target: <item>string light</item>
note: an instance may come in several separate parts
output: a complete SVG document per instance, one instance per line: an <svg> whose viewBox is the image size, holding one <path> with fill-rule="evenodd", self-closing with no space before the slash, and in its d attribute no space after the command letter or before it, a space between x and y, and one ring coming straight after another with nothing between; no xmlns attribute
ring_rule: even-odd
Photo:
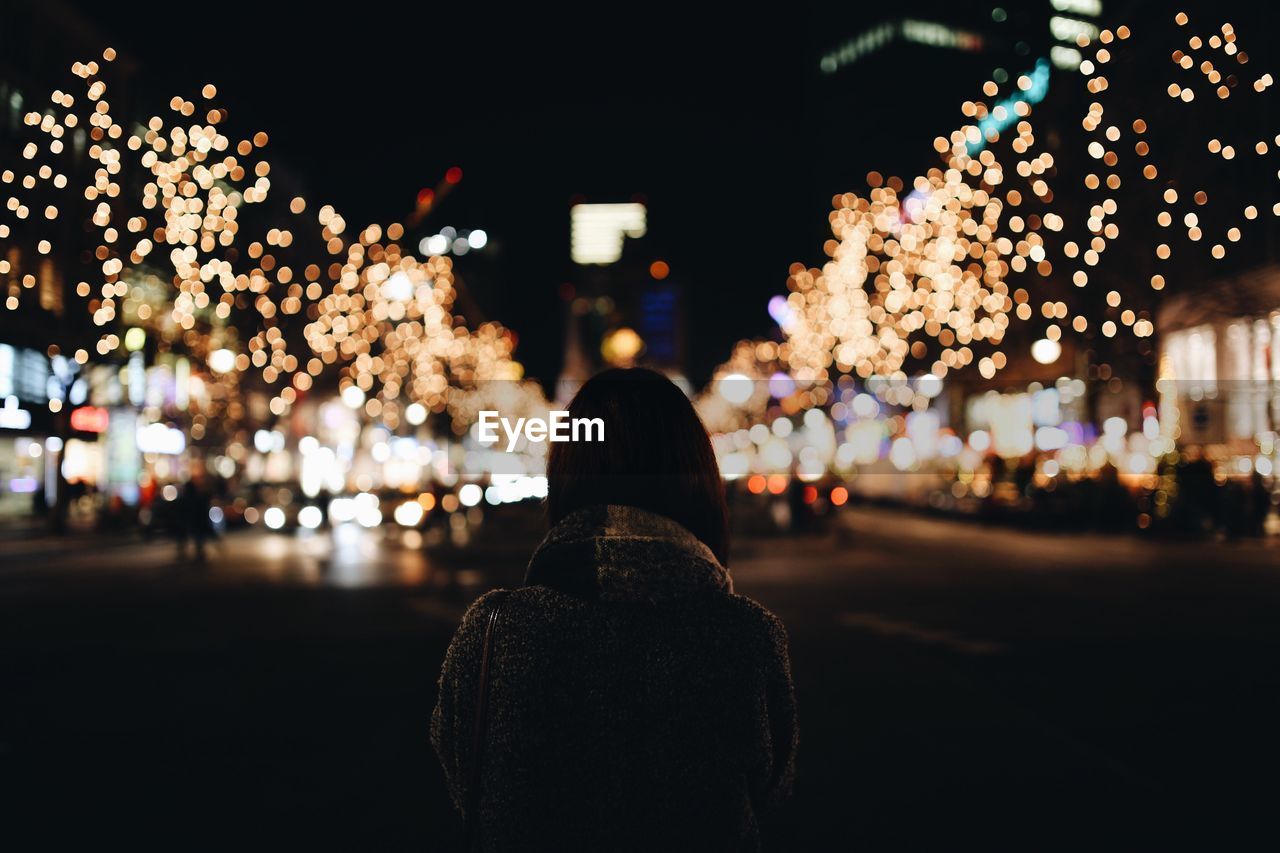
<svg viewBox="0 0 1280 853"><path fill-rule="evenodd" d="M6 170L2 181L28 192L42 185L84 197L97 241L90 249L96 283L82 282L74 289L96 326L104 328L95 350L105 356L120 345L112 328L123 322L142 327L170 344L180 344L203 364L216 352L219 366L208 378L231 391L249 369L274 391L270 411L282 416L327 366L338 365L341 385L376 391L364 404L365 413L396 425L402 394L436 412L446 406L452 389L471 389L486 379L519 379L523 370L512 358L515 337L493 322L471 331L452 311L454 296L451 261L436 256L422 261L401 250L402 225L370 225L351 236L345 219L326 204L313 221L321 252L310 258L300 255L295 228L272 227L256 240L245 235L251 209L266 206L272 197L271 163L262 155L270 140L265 130L237 140L224 131L230 111L212 102L218 90L211 82L201 88L202 107L177 94L169 102L169 115L153 115L128 137L113 115L98 61L71 66L85 89L82 97L56 90L46 111L29 111L23 122L37 136L20 150L32 173L19 176ZM89 157L91 178L80 189L70 189L59 160L76 156ZM81 156L63 148L61 138L71 128L85 128L88 143ZM311 351L302 358L289 351L293 317L305 319L302 336ZM306 198L290 198L287 212L265 214L275 222L307 212ZM22 196L12 190L5 207L17 221L29 218ZM63 205L44 206L45 222L59 218ZM47 256L55 249L50 239L39 239L37 253ZM11 287L5 308L17 309L20 294ZM9 224L0 222L0 237L9 237ZM116 52L108 47L102 58L112 62Z"/></svg>
<svg viewBox="0 0 1280 853"><path fill-rule="evenodd" d="M1118 173L1126 128L1133 132L1132 149L1148 182L1178 171L1154 160L1147 117L1124 118L1104 102L1112 83L1102 72L1133 33L1124 26L1098 34L1103 47L1079 66L1092 100L1081 122L1091 136L1085 152L1099 170L1083 176L1085 191L1098 194L1085 219L1086 241L1066 240L1057 249L1052 233L1064 231L1064 218L1053 210L1054 194L1048 179L1056 164L1049 152L1038 153L1025 76L1018 81L1018 92L1000 102L1001 87L993 80L982 84L983 101L965 101L960 110L968 122L933 144L943 163L905 186L899 179L868 174L868 192L837 195L830 218L833 236L824 248L831 259L820 268L792 267L780 325L785 336L778 359L795 377L820 383L836 373L904 380L909 357L935 356L925 369L938 378L976 363L980 374L989 379L1008 363L1004 355L978 356L977 347L999 349L1013 317L1024 322L1034 317L1025 290L1011 284L1017 278L1050 278L1057 251L1074 287L1089 287L1089 268L1099 266L1122 234L1118 220L1122 182ZM1225 23L1209 40L1193 38L1171 55L1179 70L1197 70L1222 100L1229 95L1221 62L1196 52L1220 49L1235 65L1249 62L1233 27ZM1112 292L1107 305L1122 321L1093 321L1063 304L1061 320L1074 313L1070 328L1079 334L1096 327L1108 338L1126 326L1139 338L1155 332L1150 320L1121 305L1120 293ZM1237 223L1210 226L1203 215L1184 210L1182 222L1192 245L1211 233L1225 235L1225 241L1211 243L1207 254L1217 261L1227 256L1226 244L1244 239ZM1158 226L1168 228L1183 198L1171 185L1161 195L1169 209L1157 213ZM716 375L768 368L745 363L751 347L742 345ZM1235 146L1213 137L1205 142L1209 151L1231 162L1239 153ZM1181 105L1195 100L1190 86L1174 81L1166 92ZM1147 250L1160 262L1174 259L1174 247L1164 238ZM1210 194L1201 188L1187 200L1205 209ZM1274 84L1271 74L1261 74L1253 87L1260 93ZM1168 272L1150 277L1152 291L1163 291ZM1007 136L993 130L1015 113ZM1271 150L1264 139L1252 145L1260 157ZM1244 208L1245 220L1257 219L1256 205ZM1179 11L1174 20L1184 27L1189 17ZM1081 35L1078 46L1089 47L1089 37Z"/></svg>

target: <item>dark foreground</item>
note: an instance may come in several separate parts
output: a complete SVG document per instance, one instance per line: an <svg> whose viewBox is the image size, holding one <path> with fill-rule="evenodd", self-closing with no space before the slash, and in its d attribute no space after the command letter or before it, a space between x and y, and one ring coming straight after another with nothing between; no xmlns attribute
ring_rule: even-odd
<svg viewBox="0 0 1280 853"><path fill-rule="evenodd" d="M1188 545L1103 537L1030 535L873 510L855 510L840 537L742 542L732 567L739 589L776 610L790 628L801 719L800 781L794 802L773 828L776 850L1275 848L1280 832L1271 820L1280 791L1280 551L1275 544ZM433 559L353 530L339 537L238 534L205 567L175 563L167 543L70 551L0 545L0 844L3 849L254 849L453 850L458 832L426 734L439 662L457 618L478 591L518 579L527 545L490 526L473 552Z"/></svg>

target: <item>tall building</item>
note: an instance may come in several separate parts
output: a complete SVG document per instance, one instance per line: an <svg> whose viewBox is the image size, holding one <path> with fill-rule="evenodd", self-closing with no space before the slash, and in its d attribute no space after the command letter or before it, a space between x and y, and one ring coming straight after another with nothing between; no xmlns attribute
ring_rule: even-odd
<svg viewBox="0 0 1280 853"><path fill-rule="evenodd" d="M1078 36L1097 36L1103 0L1042 0L1024 3L950 1L913 3L907 8L883 6L870 16L864 6L830 13L814 37L815 52L810 60L811 98L806 110L808 127L818 135L813 169L841 186L853 187L872 165L884 173L910 176L928 162L930 140L961 122L958 105L975 97L986 79L1003 86L1023 74L1076 70L1083 56L1075 44Z"/></svg>
<svg viewBox="0 0 1280 853"><path fill-rule="evenodd" d="M648 212L643 202L633 201L624 203L578 204L570 208L572 274L562 293L566 298L566 349L560 377L560 397L601 367L641 363L679 377L685 373L686 354L681 276L670 266L648 228Z"/></svg>

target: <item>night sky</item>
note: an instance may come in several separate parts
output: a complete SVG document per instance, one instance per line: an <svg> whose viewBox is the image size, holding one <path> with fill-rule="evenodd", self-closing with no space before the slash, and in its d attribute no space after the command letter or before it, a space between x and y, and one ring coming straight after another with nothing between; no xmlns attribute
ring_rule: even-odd
<svg viewBox="0 0 1280 853"><path fill-rule="evenodd" d="M610 4L570 10L424 3L294 7L235 1L160 14L155 6L84 3L78 7L118 49L139 60L147 110L161 111L171 96L213 81L236 129L269 131L272 165L294 173L312 206L332 202L352 225L403 220L421 187L436 186L447 168L461 166L464 180L431 214L423 229L483 227L492 237L488 256L460 258L457 267L485 318L500 320L520 333L518 355L533 376L554 378L562 351L560 286L573 273L567 247L570 200L623 201L641 194L649 207L649 245L686 287L691 376L703 379L739 338L769 333L768 296L783 291L790 263L821 264L829 201L834 192L863 189L860 179L871 167L907 170L930 163L932 136L953 126L960 97L981 85L980 66L939 74L956 57L936 51L927 66L899 64L855 77L835 104L816 78L819 53L864 29L884 12L824 9L822 16L793 3L762 17L741 12L717 20L703 10ZM948 10L951 18L989 15L989 4L914 3L912 13ZM840 118L834 136L825 124L833 112Z"/></svg>

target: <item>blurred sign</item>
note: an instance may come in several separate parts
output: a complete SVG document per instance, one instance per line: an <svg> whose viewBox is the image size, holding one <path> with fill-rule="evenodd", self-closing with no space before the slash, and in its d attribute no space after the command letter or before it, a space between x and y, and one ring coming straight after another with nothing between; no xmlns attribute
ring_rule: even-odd
<svg viewBox="0 0 1280 853"><path fill-rule="evenodd" d="M1103 0L1050 0L1054 12L1066 14L1055 14L1050 18L1049 25L1051 35L1058 43L1051 48L1050 57L1056 67L1069 71L1078 71L1084 57L1080 49L1082 37L1086 43L1099 37L1099 29L1095 21L1103 12Z"/></svg>
<svg viewBox="0 0 1280 853"><path fill-rule="evenodd" d="M987 43L981 33L953 27L947 24L933 21L914 19L903 19L881 23L855 36L821 58L820 67L824 73L834 73L842 67L853 63L899 39L909 43L968 52L981 52Z"/></svg>
<svg viewBox="0 0 1280 853"><path fill-rule="evenodd" d="M678 340L679 302L677 293L673 285L652 285L641 296L640 335L648 345L648 355L652 360L665 365L673 365L678 361L679 349Z"/></svg>
<svg viewBox="0 0 1280 853"><path fill-rule="evenodd" d="M72 410L70 417L70 425L73 430L92 433L102 433L107 430L109 423L109 412L104 408L89 406Z"/></svg>
<svg viewBox="0 0 1280 853"><path fill-rule="evenodd" d="M137 449L143 453L153 453L171 455L181 454L185 448L185 437L181 430L169 427L159 423L152 423L137 430L136 439Z"/></svg>
<svg viewBox="0 0 1280 853"><path fill-rule="evenodd" d="M1029 395L1022 393L997 395L990 398L988 413L992 438L992 447L997 454L1005 457L1020 456L1032 451L1034 440L1032 410L1032 402Z"/></svg>
<svg viewBox="0 0 1280 853"><path fill-rule="evenodd" d="M571 259L578 264L612 264L621 258L625 237L640 238L646 235L646 207L642 204L633 202L609 204L576 204L571 209Z"/></svg>
<svg viewBox="0 0 1280 853"><path fill-rule="evenodd" d="M130 355L127 365L126 376L127 380L128 400L133 406L142 406L146 401L146 372L144 358L142 352L135 352Z"/></svg>
<svg viewBox="0 0 1280 853"><path fill-rule="evenodd" d="M128 504L136 504L139 498L138 476L140 471L140 455L137 445L137 414L133 409L119 408L112 413L106 437L107 471L108 487L113 495L118 495Z"/></svg>
<svg viewBox="0 0 1280 853"><path fill-rule="evenodd" d="M3 405L0 409L0 428L20 430L29 429L31 422L31 413L18 407L18 400L16 396L9 396L4 399Z"/></svg>
<svg viewBox="0 0 1280 853"><path fill-rule="evenodd" d="M18 349L6 344L0 344L0 398L15 396L22 401L42 404L49 399L45 389L49 375L49 362L43 353L27 349Z"/></svg>
<svg viewBox="0 0 1280 853"><path fill-rule="evenodd" d="M12 346L5 344L0 344L0 398L6 398L14 393L13 380L15 370L16 354Z"/></svg>

